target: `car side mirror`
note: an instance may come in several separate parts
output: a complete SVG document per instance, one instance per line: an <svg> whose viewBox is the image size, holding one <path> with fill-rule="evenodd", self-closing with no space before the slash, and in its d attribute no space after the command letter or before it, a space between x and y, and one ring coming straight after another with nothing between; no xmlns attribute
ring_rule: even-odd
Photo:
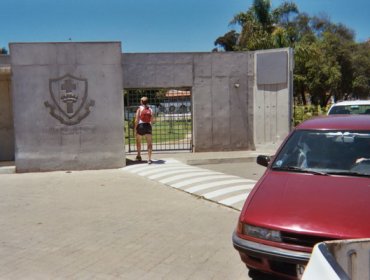
<svg viewBox="0 0 370 280"><path fill-rule="evenodd" d="M269 156L263 155L259 155L257 158L257 164L267 167L270 161L271 161L271 157Z"/></svg>

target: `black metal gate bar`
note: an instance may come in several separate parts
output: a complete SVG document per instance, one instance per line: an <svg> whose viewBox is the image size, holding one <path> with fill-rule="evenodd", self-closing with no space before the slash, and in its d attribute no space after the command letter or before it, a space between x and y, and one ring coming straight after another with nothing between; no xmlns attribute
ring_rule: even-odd
<svg viewBox="0 0 370 280"><path fill-rule="evenodd" d="M153 137L153 151L166 151L185 150L192 151L192 117L191 90L188 88L182 88L180 89L128 89L124 90L124 119L126 152L130 153L137 151L134 131L135 113L140 104L140 98L144 96L148 97L150 106L154 112ZM142 146L142 150L145 151L147 150L145 139L143 137Z"/></svg>

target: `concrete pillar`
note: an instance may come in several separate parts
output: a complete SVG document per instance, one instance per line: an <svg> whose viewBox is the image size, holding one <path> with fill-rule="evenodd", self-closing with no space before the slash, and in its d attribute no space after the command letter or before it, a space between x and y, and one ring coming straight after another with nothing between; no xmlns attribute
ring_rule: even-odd
<svg viewBox="0 0 370 280"><path fill-rule="evenodd" d="M272 50L255 51L254 55L255 65L254 71L255 75L254 84L254 136L254 141L256 145L276 144L280 144L289 133L291 128L292 86L292 62L293 56L290 49L274 49Z"/></svg>
<svg viewBox="0 0 370 280"><path fill-rule="evenodd" d="M12 74L12 86L15 133L15 162L17 172L60 170L77 170L115 168L125 166L124 144L121 52L121 44L117 42L100 42L98 43L20 43L10 44Z"/></svg>

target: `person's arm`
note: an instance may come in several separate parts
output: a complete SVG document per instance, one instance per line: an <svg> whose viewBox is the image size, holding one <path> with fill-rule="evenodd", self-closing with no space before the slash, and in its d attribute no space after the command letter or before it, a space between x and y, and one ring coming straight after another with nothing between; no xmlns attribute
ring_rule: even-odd
<svg viewBox="0 0 370 280"><path fill-rule="evenodd" d="M152 126L155 122L155 115L152 109L151 110L152 114L151 121Z"/></svg>
<svg viewBox="0 0 370 280"><path fill-rule="evenodd" d="M140 107L139 107L136 112L135 117L135 123L134 128L136 134L137 127L139 122L140 111Z"/></svg>

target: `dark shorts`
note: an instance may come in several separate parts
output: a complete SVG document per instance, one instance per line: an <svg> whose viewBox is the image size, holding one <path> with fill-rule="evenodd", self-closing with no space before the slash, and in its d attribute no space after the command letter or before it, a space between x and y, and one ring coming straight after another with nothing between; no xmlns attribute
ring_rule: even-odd
<svg viewBox="0 0 370 280"><path fill-rule="evenodd" d="M142 136L148 134L152 134L152 127L150 123L142 123L138 124L138 125L136 130L137 134L142 135Z"/></svg>

